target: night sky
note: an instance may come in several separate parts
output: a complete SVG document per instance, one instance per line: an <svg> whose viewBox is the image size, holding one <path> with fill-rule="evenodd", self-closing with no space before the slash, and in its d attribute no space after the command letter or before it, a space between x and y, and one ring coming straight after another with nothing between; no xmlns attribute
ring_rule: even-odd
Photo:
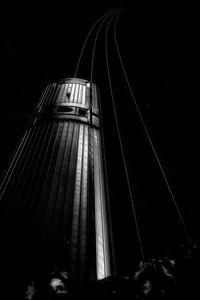
<svg viewBox="0 0 200 300"><path fill-rule="evenodd" d="M119 46L126 70L138 104L171 187L193 240L199 240L199 172L200 168L199 147L199 89L200 85L199 70L199 47L196 40L148 39L138 39L137 30L134 26L133 18L135 14L126 1L111 1L105 6L97 1L87 1L81 4L70 3L64 12L61 7L55 8L54 15L41 12L37 15L31 14L32 8L27 6L27 13L15 16L10 27L6 22L2 28L0 58L1 72L0 147L0 174L2 175L21 136L31 121L31 115L45 84L63 77L73 77L77 61L84 39L94 22L105 12L119 4L123 4L124 10L118 22L117 31ZM108 38L109 61L120 130L140 227L146 255L158 255L186 241L182 228L143 129L130 94L117 57L113 35L113 26L111 25ZM94 73L94 81L100 89L104 126L106 154L111 210L118 267L122 273L131 270L130 262L140 258L137 238L117 136L106 70L104 41L105 37L105 25L98 39ZM93 34L86 49L78 74L80 78L89 79L92 49L94 38Z"/></svg>

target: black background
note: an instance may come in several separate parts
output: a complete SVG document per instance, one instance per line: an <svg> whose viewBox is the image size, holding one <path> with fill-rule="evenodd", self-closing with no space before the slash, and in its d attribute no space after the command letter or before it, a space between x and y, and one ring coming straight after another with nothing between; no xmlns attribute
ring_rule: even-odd
<svg viewBox="0 0 200 300"><path fill-rule="evenodd" d="M198 214L199 192L199 171L200 167L198 138L199 134L199 48L197 40L191 38L177 39L145 39L139 38L134 19L136 13L126 1L111 1L105 6L99 1L87 1L83 3L67 3L66 7L51 5L52 12L31 6L23 7L23 11L12 9L12 14L6 9L6 18L2 25L0 62L1 66L0 152L0 171L2 175L21 136L31 120L31 115L44 87L49 82L64 77L73 77L78 57L85 37L94 22L105 12L122 3L124 10L118 22L117 33L121 53L132 88L151 137L185 222L193 240L199 240L199 218ZM108 46L110 67L117 112L124 150L144 248L145 255L160 255L180 244L186 242L184 232L173 204L169 195L141 124L118 61L113 36L113 26L111 25L108 38ZM104 124L106 155L108 170L108 180L117 264L118 269L123 273L131 270L133 265L140 257L137 236L120 151L114 119L106 68L104 43L105 35L105 25L98 39L95 60L94 81L100 89ZM89 79L92 49L94 33L88 44L77 77Z"/></svg>

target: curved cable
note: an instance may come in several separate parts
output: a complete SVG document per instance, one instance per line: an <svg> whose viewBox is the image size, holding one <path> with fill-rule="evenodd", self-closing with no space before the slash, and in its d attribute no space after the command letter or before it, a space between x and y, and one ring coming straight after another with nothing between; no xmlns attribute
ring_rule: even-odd
<svg viewBox="0 0 200 300"><path fill-rule="evenodd" d="M93 30L98 23L100 21L104 18L109 14L110 14L116 10L118 8L114 8L107 12L102 16L98 19L97 20L93 25L89 31L86 37L81 50L78 60L74 74L74 78L76 78L77 74L81 59L82 59L83 53L87 42Z"/></svg>
<svg viewBox="0 0 200 300"><path fill-rule="evenodd" d="M133 100L143 128L145 132L157 162L165 182L170 195L175 207L183 227L189 243L191 243L192 240L186 225L183 219L182 215L178 206L176 202L175 197L173 193L165 173L159 158L152 141L150 135L148 131L141 113L139 108L135 97L128 78L127 74L125 70L124 64L121 57L117 40L116 31L117 21L119 17L119 15L115 21L114 27L114 31L115 43L117 51L121 66L129 89Z"/></svg>
<svg viewBox="0 0 200 300"><path fill-rule="evenodd" d="M118 123L118 119L115 105L113 91L111 79L110 70L108 59L108 29L112 20L113 19L115 15L113 15L109 21L108 25L106 29L105 43L106 61L108 77L110 90L112 103L114 114L115 120L118 136L120 146L122 157L124 167L125 171L128 188L131 201L132 209L134 217L136 228L139 244L141 255L143 260L145 260L142 242L140 232L137 218L136 211L134 203L133 197L131 189L131 186L127 169L126 161L124 153L120 131ZM116 23L121 13L120 11L118 15L117 14Z"/></svg>
<svg viewBox="0 0 200 300"><path fill-rule="evenodd" d="M99 33L103 25L108 18L111 17L111 18L115 16L119 11L119 9L115 11L115 9L113 13L113 11L104 18L104 19L99 26L98 30L95 37L93 48L92 54L91 67L90 78L90 82L92 82L93 78L94 63L94 59L96 47L97 40L99 35ZM106 26L109 26L109 22L108 25Z"/></svg>

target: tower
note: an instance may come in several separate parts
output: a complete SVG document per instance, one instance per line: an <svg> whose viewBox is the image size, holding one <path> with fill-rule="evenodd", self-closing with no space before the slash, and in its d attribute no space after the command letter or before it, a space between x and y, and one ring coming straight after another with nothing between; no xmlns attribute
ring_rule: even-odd
<svg viewBox="0 0 200 300"><path fill-rule="evenodd" d="M26 261L30 260L56 260L55 256L62 254L53 250L52 246L59 240L65 240L67 244L67 249L64 255L60 258L69 273L69 277L73 283L83 283L105 278L112 274L113 263L111 229L108 198L102 127L98 88L94 83L75 78L69 78L48 85L44 91L34 114L34 119L32 124L25 133L11 161L7 171L2 181L0 191L0 214L1 232L5 253L10 249L13 260L26 257ZM11 244L15 247L14 253Z"/></svg>

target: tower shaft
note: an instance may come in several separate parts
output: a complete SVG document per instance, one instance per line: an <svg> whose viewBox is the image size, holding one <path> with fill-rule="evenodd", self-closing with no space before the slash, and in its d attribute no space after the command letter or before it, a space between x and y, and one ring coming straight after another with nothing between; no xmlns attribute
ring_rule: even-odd
<svg viewBox="0 0 200 300"><path fill-rule="evenodd" d="M3 234L5 240L10 236L20 252L26 256L52 259L56 256L62 255L63 264L68 270L70 278L76 282L92 281L104 278L112 274L111 228L108 216L108 196L105 179L105 169L100 112L99 93L95 84L84 80L73 78L50 84L46 88L35 111L35 116L33 124L26 132L19 145L1 184L0 215L1 228L6 228L7 234ZM63 239L67 242L67 247L62 254L54 251L52 245Z"/></svg>

